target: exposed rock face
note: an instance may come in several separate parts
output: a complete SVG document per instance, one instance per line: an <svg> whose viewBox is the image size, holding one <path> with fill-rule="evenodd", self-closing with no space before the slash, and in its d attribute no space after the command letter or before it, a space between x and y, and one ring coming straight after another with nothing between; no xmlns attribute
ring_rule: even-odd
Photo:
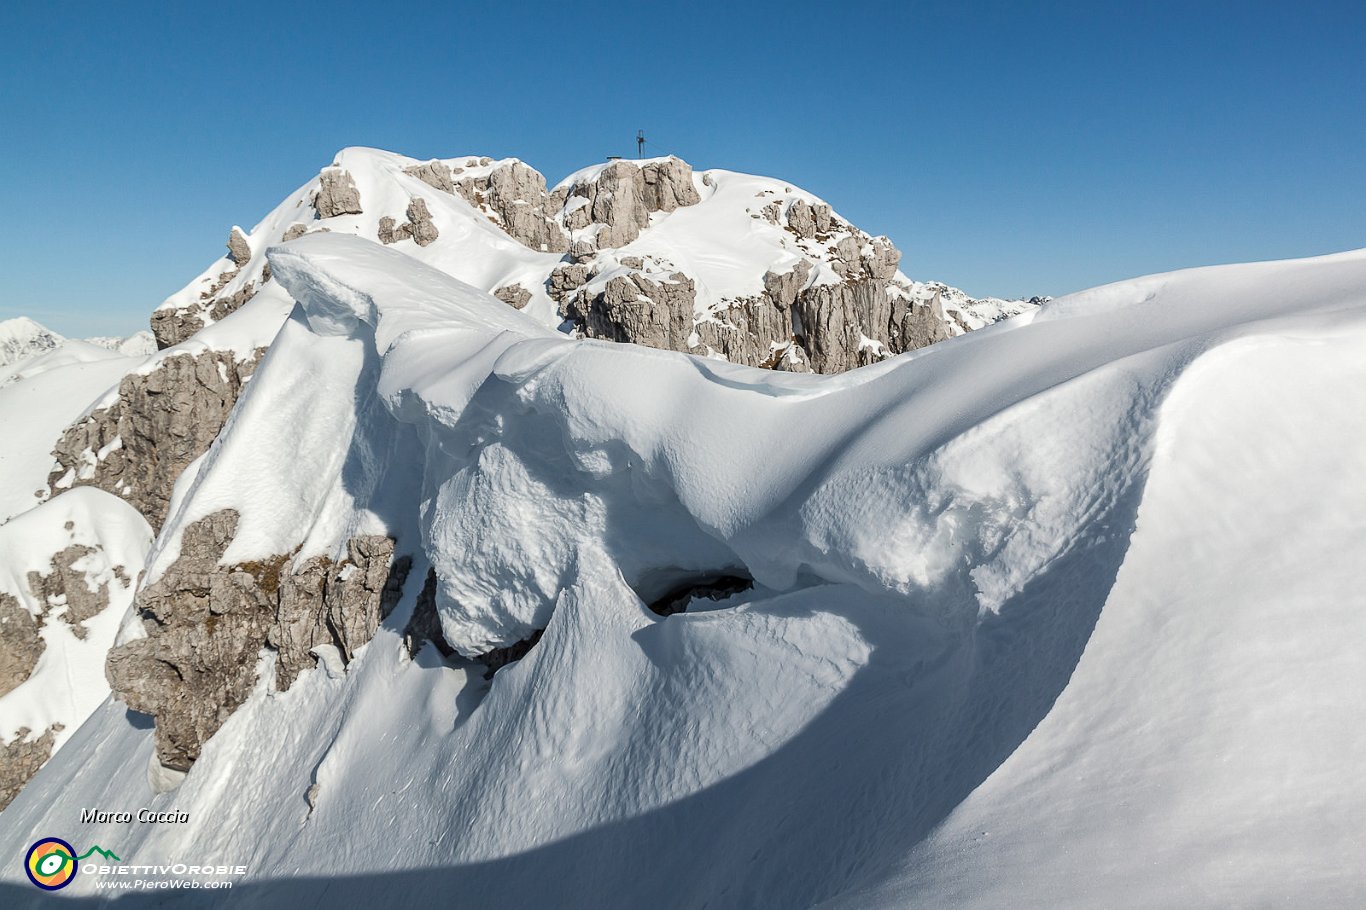
<svg viewBox="0 0 1366 910"><path fill-rule="evenodd" d="M568 247L568 240L556 219L559 203L548 193L543 175L520 161L513 161L495 167L486 176L466 176L454 180L455 190L474 206L482 211L512 237L533 250L563 253Z"/></svg>
<svg viewBox="0 0 1366 910"><path fill-rule="evenodd" d="M238 309L254 297L258 289L256 283L250 281L233 293L219 296L224 289L241 271L240 267L220 274L208 288L201 292L199 302L193 306L169 307L154 311L149 321L159 351L187 340L206 325L206 317L215 321L220 320ZM263 268L262 283L270 279L269 266Z"/></svg>
<svg viewBox="0 0 1366 910"><path fill-rule="evenodd" d="M600 225L594 242L598 249L621 247L635 240L642 229L648 225L650 213L657 211L667 212L701 201L694 186L691 166L675 157L639 166L626 161L613 162L601 170L593 180L577 184L569 188L563 215L566 227L573 231L583 230L594 224ZM575 198L586 199L586 204L573 204Z"/></svg>
<svg viewBox="0 0 1366 910"><path fill-rule="evenodd" d="M36 773L52 754L56 734L64 728L59 724L55 724L35 739L26 741L31 732L30 728L21 728L11 743L0 746L0 811L8 806L31 777Z"/></svg>
<svg viewBox="0 0 1366 910"><path fill-rule="evenodd" d="M0 592L0 696L5 695L27 680L32 673L45 647L45 643L39 633L40 623L12 596Z"/></svg>
<svg viewBox="0 0 1366 910"><path fill-rule="evenodd" d="M348 541L348 557L338 562L316 556L291 567L292 553L235 565L218 564L235 533L239 517L235 510L221 510L187 526L178 558L157 581L140 591L135 602L148 636L112 649L105 670L116 696L134 709L156 717L156 747L161 762L170 768L187 769L205 744L255 688L261 649L274 653L274 686L287 690L301 671L315 665L314 649L331 646L347 662L373 635L380 622L397 601L410 564L408 557L393 558L394 540L381 536L361 536Z"/></svg>
<svg viewBox="0 0 1366 910"><path fill-rule="evenodd" d="M800 295L794 310L799 342L806 352L813 370L822 373L840 372L875 362L889 353L901 353L947 337L947 327L941 317L936 320L928 307L889 295L885 281L865 280L814 286Z"/></svg>
<svg viewBox="0 0 1366 910"><path fill-rule="evenodd" d="M150 318L150 326L159 350L163 350L183 341L204 327L204 322L198 315L185 309L175 308L166 308L155 310Z"/></svg>
<svg viewBox="0 0 1366 910"><path fill-rule="evenodd" d="M588 337L635 343L672 350L686 350L693 321L694 281L675 271L667 281L654 281L640 273L612 277L600 293L592 295L582 290L567 298L563 307L566 317L577 322Z"/></svg>
<svg viewBox="0 0 1366 910"><path fill-rule="evenodd" d="M244 385L258 364L264 348L249 361L238 361L231 351L207 351L197 355L181 354L164 359L151 373L126 375L120 384L118 400L110 407L100 409L66 430L53 453L58 465L48 479L53 491L90 484L122 498L137 508L154 528L160 528L165 519L172 488L180 473L208 448L224 424Z"/></svg>
<svg viewBox="0 0 1366 910"><path fill-rule="evenodd" d="M231 259L239 267L247 263L251 257L251 250L247 239L237 227L233 227L230 232L228 240L226 245Z"/></svg>
<svg viewBox="0 0 1366 910"><path fill-rule="evenodd" d="M405 173L416 177L434 188L449 193L455 193L452 169L442 161L434 160L424 164L410 167L405 169Z"/></svg>
<svg viewBox="0 0 1366 910"><path fill-rule="evenodd" d="M400 225L390 216L383 216L378 223L377 235L379 240L386 245L411 238L420 246L427 246L436 240L439 234L424 200L419 197L411 200L406 211L408 221Z"/></svg>
<svg viewBox="0 0 1366 910"><path fill-rule="evenodd" d="M705 311L696 313L691 279L679 272L662 284L656 276L663 264L645 256L622 256L616 264L631 270L630 277L613 276L602 291L590 296L584 287L602 287L593 277L612 263L598 251L630 243L648 223L651 211L668 211L699 201L687 164L673 159L640 166L618 161L602 169L593 180L571 186L564 210L567 226L588 236L592 225L599 224L595 248L576 234L568 263L557 266L547 281L547 293L586 336L701 354L718 354L733 362L774 369L833 373L851 369L949 337L949 320L934 302L917 299L897 271L901 254L886 237L872 237L837 218L828 205L764 189L750 214L792 233L796 240L783 244L804 257L788 270L767 272L760 295L709 303Z"/></svg>
<svg viewBox="0 0 1366 910"><path fill-rule="evenodd" d="M830 206L825 204L812 205L801 199L792 201L787 214L787 224L789 229L800 238L811 239L828 235L832 226L832 212Z"/></svg>
<svg viewBox="0 0 1366 910"><path fill-rule="evenodd" d="M592 279L591 265L560 265L547 283L550 296L560 302L563 316L576 322L585 336L692 353L712 351L736 363L790 371L841 372L948 338L948 324L941 310L912 299L892 281L899 252L879 238L854 246L845 262L850 279L808 286L814 267L803 259L789 272L765 274L763 294L736 301L694 320L694 283L681 273L673 273L668 282L655 281L638 273L611 278L600 293L590 295L583 287ZM622 265L640 262L638 257L623 257Z"/></svg>
<svg viewBox="0 0 1366 910"><path fill-rule="evenodd" d="M359 191L350 173L338 168L330 168L322 171L320 175L320 186L312 202L321 219L347 214L361 214L362 210Z"/></svg>
<svg viewBox="0 0 1366 910"><path fill-rule="evenodd" d="M513 284L497 288L493 292L493 296L516 309L523 309L531 299L531 293L519 284Z"/></svg>
<svg viewBox="0 0 1366 910"><path fill-rule="evenodd" d="M575 264L558 265L552 272L547 282L547 291L550 297L557 302L562 301L567 295L583 286L589 279L591 272L589 265Z"/></svg>
<svg viewBox="0 0 1366 910"><path fill-rule="evenodd" d="M46 605L44 613L62 606L61 618L69 624L77 638L84 639L87 633L83 623L101 612L109 605L109 593L107 581L92 592L86 580L86 571L76 568L78 563L97 552L94 548L78 544L73 544L52 556L50 573L29 572L27 576L28 587L36 600ZM119 566L118 571L123 579L123 569Z"/></svg>
<svg viewBox="0 0 1366 910"><path fill-rule="evenodd" d="M846 281L865 279L889 280L895 276L901 255L887 238L879 237L860 243L859 237L847 236L840 239L833 248L834 256L832 267Z"/></svg>
<svg viewBox="0 0 1366 910"><path fill-rule="evenodd" d="M700 199L693 182L693 174L691 166L679 159L671 157L662 161L652 161L639 169L644 185L644 200L648 210L670 212L680 207L696 204Z"/></svg>
<svg viewBox="0 0 1366 910"><path fill-rule="evenodd" d="M410 232L406 223L401 229L396 219L387 215L380 218L377 229L377 236L381 243L387 245L395 243L410 236Z"/></svg>
<svg viewBox="0 0 1366 910"><path fill-rule="evenodd" d="M438 231L432 221L432 217L424 200L418 196L410 201L406 211L409 221L408 228L415 242L420 246L427 246L436 240L438 236Z"/></svg>

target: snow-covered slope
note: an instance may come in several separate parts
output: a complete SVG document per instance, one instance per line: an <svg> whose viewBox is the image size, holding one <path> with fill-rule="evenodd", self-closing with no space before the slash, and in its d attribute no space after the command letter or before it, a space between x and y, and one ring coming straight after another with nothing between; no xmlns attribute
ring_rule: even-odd
<svg viewBox="0 0 1366 910"><path fill-rule="evenodd" d="M185 472L147 566L148 613L129 613L112 664L117 690L150 698L139 660L181 667L185 629L226 648L228 628L268 636L164 589L178 574L249 588L358 558L355 541L389 538L412 562L398 602L354 653L320 645L315 669L280 674L288 648L265 648L225 723L202 743L184 739L183 712L205 693L167 677L154 731L108 701L0 816L0 851L19 856L41 834L100 844L139 864L197 861L249 866L231 892L182 892L184 906L423 905L476 894L505 906L853 907L1354 906L1366 899L1358 846L1366 799L1356 771L1366 756L1357 554L1366 549L1362 349L1366 342L1366 253L1156 275L1063 298L998 325L838 376L786 374L664 351L571 338L417 256L333 230L263 250L281 293L298 302L214 447ZM187 812L183 824L76 824L85 807ZM489 680L471 659L536 637L540 640ZM432 608L452 657L413 641L414 619ZM8 907L43 900L11 865L0 892ZM177 790L159 767L172 746L197 759ZM81 875L67 893L96 894L96 876Z"/></svg>
<svg viewBox="0 0 1366 910"><path fill-rule="evenodd" d="M0 635L4 641L0 694L0 746L4 746L5 767L0 772L0 796L7 802L29 774L65 742L110 693L103 662L128 607L153 535L139 513L116 496L86 487L70 491L0 526Z"/></svg>
<svg viewBox="0 0 1366 910"><path fill-rule="evenodd" d="M78 341L68 341L49 352L15 363L18 368L11 382L0 381L0 479L0 523L35 506L48 497L47 479L53 466L52 450L66 428L119 383L121 377L138 366L142 358L125 356Z"/></svg>
<svg viewBox="0 0 1366 910"><path fill-rule="evenodd" d="M66 339L25 316L0 321L0 367L4 367L26 358L53 350L61 345Z"/></svg>
<svg viewBox="0 0 1366 910"><path fill-rule="evenodd" d="M54 367L77 362L89 362L114 356L144 357L156 350L155 340L149 331L141 331L126 337L94 337L82 340L67 339L26 317L19 317L0 322L0 386Z"/></svg>
<svg viewBox="0 0 1366 910"><path fill-rule="evenodd" d="M150 331L142 330L126 337L110 336L97 336L84 339L87 343L116 352L124 356L148 356L157 350L156 340Z"/></svg>

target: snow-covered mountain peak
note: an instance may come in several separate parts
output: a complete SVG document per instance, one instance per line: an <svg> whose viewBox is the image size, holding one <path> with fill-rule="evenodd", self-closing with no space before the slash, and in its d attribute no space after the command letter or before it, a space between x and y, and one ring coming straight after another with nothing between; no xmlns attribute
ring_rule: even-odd
<svg viewBox="0 0 1366 910"><path fill-rule="evenodd" d="M677 157L609 161L583 168L549 188L543 176L520 159L471 155L421 160L371 148L349 147L250 231L230 230L226 254L153 315L159 343L168 348L222 321L253 300L258 317L204 336L205 343L246 353L266 345L293 303L271 278L264 253L270 246L318 231L350 233L389 246L495 296L542 323L592 337L637 343L774 368L836 373L975 328L1018 306L979 305L960 292L937 294L897 270L902 256L889 239L862 233L822 200L784 181L721 170L697 172Z"/></svg>
<svg viewBox="0 0 1366 910"><path fill-rule="evenodd" d="M31 319L21 316L0 321L0 367L4 367L26 358L53 350L62 344L66 339Z"/></svg>

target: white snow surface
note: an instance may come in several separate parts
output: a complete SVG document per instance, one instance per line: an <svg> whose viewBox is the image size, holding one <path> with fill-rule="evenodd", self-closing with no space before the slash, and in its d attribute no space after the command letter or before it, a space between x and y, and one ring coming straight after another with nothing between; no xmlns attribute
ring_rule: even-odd
<svg viewBox="0 0 1366 910"><path fill-rule="evenodd" d="M31 740L58 723L64 728L53 737L55 753L106 698L110 690L104 674L104 660L133 597L136 581L153 538L149 525L134 508L116 496L91 487L80 487L62 494L0 526L0 592L11 596L41 623L40 634L46 645L29 679L0 698L0 743L11 743L25 727ZM94 550L73 564L90 591L106 588L109 602L103 611L77 625L64 616L65 605L39 602L28 582L28 573L52 574L54 556L74 544Z"/></svg>
<svg viewBox="0 0 1366 910"><path fill-rule="evenodd" d="M31 319L23 316L0 321L0 368L6 367L20 360L55 349L66 339Z"/></svg>
<svg viewBox="0 0 1366 910"><path fill-rule="evenodd" d="M144 362L142 357L129 357L80 341L66 341L50 351L18 362L12 381L6 382L0 374L0 524L36 506L48 496L47 479L56 462L51 453L65 430L91 409L116 395L121 378Z"/></svg>
<svg viewBox="0 0 1366 910"><path fill-rule="evenodd" d="M151 332L141 331L126 337L94 337L82 340L67 339L27 317L18 317L0 322L0 387L53 368L71 363L82 363L117 357L146 357L157 349Z"/></svg>
<svg viewBox="0 0 1366 910"><path fill-rule="evenodd" d="M106 702L0 817L0 852L17 857L41 834L102 844L134 863L244 863L251 871L230 891L157 894L183 906L445 905L469 895L510 907L1095 907L1360 906L1366 899L1360 840L1366 828L1366 664L1359 556L1366 548L1366 251L1306 260L1197 269L1099 287L923 350L836 377L782 374L632 346L570 339L428 262L340 232L309 235L267 253L295 308L215 447L181 479L169 523L146 562L152 578L170 564L187 523L229 505L244 516L227 561L280 552L338 552L350 534L387 531L416 559L401 605L343 673L321 666L280 694L268 682L219 731L177 790L149 771L152 733ZM438 571L438 610L447 639L467 656L546 630L538 645L491 680L428 647L409 660L400 635L429 564ZM753 589L661 619L644 606L683 580L750 575ZM188 811L188 824L76 824L85 807ZM5 906L39 905L16 862L0 873ZM82 875L64 894L96 895L94 877Z"/></svg>

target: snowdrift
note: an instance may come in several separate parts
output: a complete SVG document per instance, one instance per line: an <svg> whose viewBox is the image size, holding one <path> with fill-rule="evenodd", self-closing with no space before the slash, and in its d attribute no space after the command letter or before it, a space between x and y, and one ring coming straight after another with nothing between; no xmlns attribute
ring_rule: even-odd
<svg viewBox="0 0 1366 910"><path fill-rule="evenodd" d="M227 862L251 869L233 890L183 898L186 906L407 905L467 899L518 907L946 907L1354 906L1366 898L1359 853L1366 798L1356 770L1366 756L1366 660L1355 645L1366 631L1355 558L1366 549L1366 384L1366 253L1172 273L1095 289L956 339L839 376L786 375L646 348L574 339L415 259L355 237L314 233L270 250L271 271L297 305L211 451L181 478L168 522L147 560L147 585L176 560L186 526L222 508L242 515L225 561L338 554L354 533L388 533L415 562L400 605L345 670L326 660L278 693L268 672L174 790L158 767L146 721L107 701L0 817L0 852L17 857L39 835L77 834L138 863ZM411 658L401 636L429 566L449 660L430 645ZM188 812L185 825L74 825L85 807ZM542 631L537 644L488 680L470 658ZM0 888L7 907L45 901L10 863ZM720 577L736 583L717 600L686 594ZM662 617L649 605L682 597L688 609ZM63 894L93 896L95 884L82 878Z"/></svg>

